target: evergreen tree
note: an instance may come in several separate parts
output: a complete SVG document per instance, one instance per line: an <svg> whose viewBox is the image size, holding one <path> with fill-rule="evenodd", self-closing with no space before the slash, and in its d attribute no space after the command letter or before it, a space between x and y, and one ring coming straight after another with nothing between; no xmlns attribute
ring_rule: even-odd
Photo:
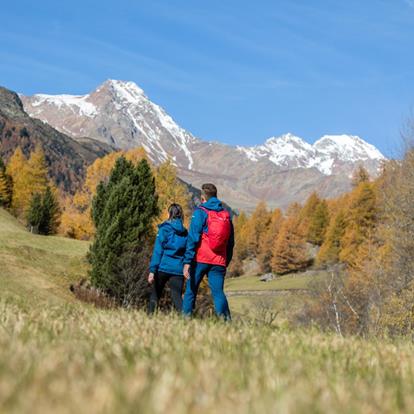
<svg viewBox="0 0 414 414"><path fill-rule="evenodd" d="M39 233L45 235L49 235L56 234L58 228L60 223L61 212L58 201L51 187L47 186L45 194L43 195L41 208L42 207L41 221L39 227Z"/></svg>
<svg viewBox="0 0 414 414"><path fill-rule="evenodd" d="M93 285L112 295L121 305L136 305L140 303L144 294L145 278L141 271L142 265L148 258L149 254L148 247L153 238L153 221L159 213L156 194L155 181L148 162L144 159L135 166L121 156L117 161L107 184L102 184L94 199L92 215L96 226L96 235L88 256L91 267L90 275Z"/></svg>
<svg viewBox="0 0 414 414"><path fill-rule="evenodd" d="M48 186L44 194L36 193L32 197L27 213L27 223L31 232L46 235L56 234L60 219L60 208L52 188Z"/></svg>
<svg viewBox="0 0 414 414"><path fill-rule="evenodd" d="M27 214L27 222L31 233L39 233L39 227L41 226L43 217L42 198L41 194L35 193L32 197Z"/></svg>
<svg viewBox="0 0 414 414"><path fill-rule="evenodd" d="M9 208L11 204L12 196L12 180L10 176L6 173L6 168L2 158L0 157L0 206L2 206L6 208Z"/></svg>

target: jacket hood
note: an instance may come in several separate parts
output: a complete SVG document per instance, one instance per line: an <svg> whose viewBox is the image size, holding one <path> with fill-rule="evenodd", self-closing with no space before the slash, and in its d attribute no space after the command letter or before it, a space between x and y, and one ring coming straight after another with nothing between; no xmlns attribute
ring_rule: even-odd
<svg viewBox="0 0 414 414"><path fill-rule="evenodd" d="M168 227L172 230L177 234L185 234L187 233L187 229L184 226L182 220L178 219L173 219L175 220L168 220L164 222L159 225L159 228L164 227Z"/></svg>
<svg viewBox="0 0 414 414"><path fill-rule="evenodd" d="M209 210L218 211L222 211L223 209L222 202L218 199L219 198L213 197L204 203L200 206L203 207Z"/></svg>

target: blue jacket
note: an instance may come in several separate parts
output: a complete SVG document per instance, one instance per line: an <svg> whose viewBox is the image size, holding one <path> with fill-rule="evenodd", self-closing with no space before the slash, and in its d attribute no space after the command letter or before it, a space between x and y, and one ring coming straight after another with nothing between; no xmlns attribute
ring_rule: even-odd
<svg viewBox="0 0 414 414"><path fill-rule="evenodd" d="M154 247L152 258L150 264L150 272L156 273L155 272L160 271L177 275L183 275L183 260L186 247L188 233L181 220L177 219L170 221L166 221L159 225L159 228Z"/></svg>
<svg viewBox="0 0 414 414"><path fill-rule="evenodd" d="M190 264L193 260L203 232L208 232L207 223L208 214L198 207L193 214L189 231L186 250L184 258L184 264ZM206 202L200 205L208 210L221 211L224 209L220 200L215 197L212 197ZM234 242L234 229L232 224L231 227L231 233L227 248L227 265L229 264L233 256Z"/></svg>

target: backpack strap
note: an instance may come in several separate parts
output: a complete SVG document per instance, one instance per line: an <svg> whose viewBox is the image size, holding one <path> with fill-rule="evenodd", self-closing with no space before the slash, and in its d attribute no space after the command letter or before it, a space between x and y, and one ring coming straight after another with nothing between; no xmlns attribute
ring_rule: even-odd
<svg viewBox="0 0 414 414"><path fill-rule="evenodd" d="M206 213L207 217L207 218L203 226L203 232L206 232L206 228L208 227L209 214L209 210L206 208L200 205L200 206L196 207Z"/></svg>

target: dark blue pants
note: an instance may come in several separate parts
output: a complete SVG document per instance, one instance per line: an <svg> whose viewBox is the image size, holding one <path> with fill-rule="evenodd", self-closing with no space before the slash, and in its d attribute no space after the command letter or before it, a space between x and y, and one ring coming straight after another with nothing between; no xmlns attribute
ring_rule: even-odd
<svg viewBox="0 0 414 414"><path fill-rule="evenodd" d="M216 313L218 316L222 317L226 320L230 320L231 316L227 300L223 290L226 271L224 266L213 265L201 263L192 263L190 270L190 278L187 282L183 303L183 314L190 316L194 310L197 293L201 282L206 274L207 275L209 287L212 295Z"/></svg>

